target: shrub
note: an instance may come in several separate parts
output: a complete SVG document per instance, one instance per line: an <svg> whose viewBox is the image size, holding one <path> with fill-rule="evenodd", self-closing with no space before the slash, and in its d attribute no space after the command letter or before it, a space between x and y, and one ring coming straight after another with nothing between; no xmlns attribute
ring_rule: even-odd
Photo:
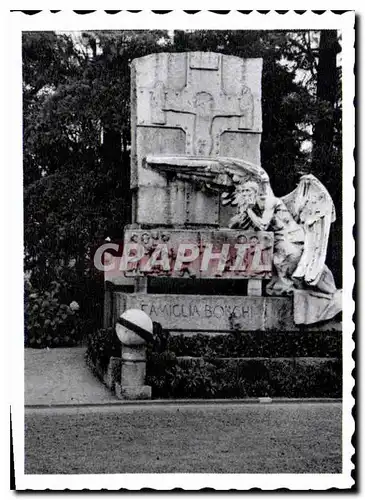
<svg viewBox="0 0 365 500"><path fill-rule="evenodd" d="M216 368L213 374L221 380L218 395L225 383L234 385L233 397L242 397L242 394L249 397L262 397L266 396L275 397L341 397L342 391L342 369L341 360L337 359L314 358L310 359L281 359L277 358L251 359L218 359L212 362ZM221 397L229 397L223 393Z"/></svg>
<svg viewBox="0 0 365 500"><path fill-rule="evenodd" d="M104 373L106 370L111 356L120 357L121 355L121 344L115 332L115 328L107 328L105 329L101 328L88 337L88 344L86 354L87 359L95 365L98 364Z"/></svg>
<svg viewBox="0 0 365 500"><path fill-rule="evenodd" d="M73 346L79 342L80 338L78 319L78 305L75 301L69 305L61 303L59 296L60 286L58 282L52 282L49 289L45 291L39 291L32 289L28 283L25 289L25 346L34 348L57 347Z"/></svg>
<svg viewBox="0 0 365 500"><path fill-rule="evenodd" d="M318 359L310 363L285 359L259 359L255 360L239 359L222 360L218 363L205 361L198 358L183 359L170 356L168 363L162 361L161 357L155 358L152 364L150 359L147 365L147 384L152 386L152 393L154 398L233 398L256 397L287 397L291 398L308 397L341 397L342 385L341 363L337 360L322 360Z"/></svg>
<svg viewBox="0 0 365 500"><path fill-rule="evenodd" d="M308 357L308 353L316 352L322 353L325 346L333 345L332 353L338 353L340 338L338 332L331 332L330 341L323 342L324 333L316 332L317 337L311 335L306 350L299 334L294 336L300 347L292 348L297 344L291 339L287 340L276 333L245 334L244 336L224 335L210 337L203 335L197 335L193 337L171 336L155 322L154 327L155 342L147 347L147 369L146 384L152 386L153 398L233 398L256 397L341 397L342 369L340 358ZM99 330L89 339L88 357L105 372L111 356L120 356L121 346L113 328ZM271 337L275 337L271 345L277 347L272 354L287 352L306 353L307 357L260 357L249 358L242 356L243 352L262 354L262 347ZM230 356L233 352L236 356Z"/></svg>
<svg viewBox="0 0 365 500"><path fill-rule="evenodd" d="M188 356L209 358L224 357L327 357L342 357L342 333L337 331L315 332L267 332L240 332L224 335L225 334L210 336L199 334L189 337L182 335L170 336L167 343L167 349L175 352L177 356Z"/></svg>

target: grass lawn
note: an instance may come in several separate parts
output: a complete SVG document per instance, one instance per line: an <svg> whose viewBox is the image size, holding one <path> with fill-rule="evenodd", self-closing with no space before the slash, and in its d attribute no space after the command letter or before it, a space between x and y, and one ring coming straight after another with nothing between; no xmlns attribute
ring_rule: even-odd
<svg viewBox="0 0 365 500"><path fill-rule="evenodd" d="M31 474L159 473L341 473L341 403L306 404L231 405L153 406L141 407L110 407L27 410L25 416L25 472Z"/></svg>

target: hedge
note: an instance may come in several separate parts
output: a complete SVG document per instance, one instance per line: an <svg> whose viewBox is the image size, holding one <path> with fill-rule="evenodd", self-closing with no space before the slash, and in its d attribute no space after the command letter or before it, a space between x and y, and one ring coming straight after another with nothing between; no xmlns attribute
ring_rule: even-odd
<svg viewBox="0 0 365 500"><path fill-rule="evenodd" d="M101 329L98 330L88 338L88 344L86 353L86 357L88 361L95 365L98 364L105 373L111 356L120 357L121 355L121 344L117 336L114 328L110 327L111 328Z"/></svg>
<svg viewBox="0 0 365 500"><path fill-rule="evenodd" d="M342 358L342 333L337 331L326 332L245 332L233 334L211 336L200 334L192 336L176 335L164 337L165 345L157 351L166 350L172 352L177 356L186 356L212 358L265 357L269 358L284 357L315 357ZM88 349L94 360L98 359L105 368L111 356L120 356L120 343L113 328L99 330L89 338L89 345ZM166 330L162 330L156 322L155 326L156 338L167 334ZM150 350L156 350L156 346L150 346Z"/></svg>
<svg viewBox="0 0 365 500"><path fill-rule="evenodd" d="M273 397L341 397L342 389L341 338L339 332L304 334L296 333L247 333L238 335L220 335L212 337L204 335L196 335L192 337L178 336L170 336L155 323L155 343L148 348L146 385L151 385L153 398L216 398ZM121 357L121 346L113 328L104 330L100 330L90 338L87 353L88 361L106 371L111 356Z"/></svg>
<svg viewBox="0 0 365 500"><path fill-rule="evenodd" d="M267 332L242 332L235 334L209 336L201 334L190 336L178 335L170 336L168 342L168 349L178 356L206 357L210 358L223 357L268 357L272 358L279 357L342 357L342 333L337 331L325 332Z"/></svg>
<svg viewBox="0 0 365 500"><path fill-rule="evenodd" d="M202 358L182 359L157 355L149 358L147 366L147 376L146 383L152 386L153 398L223 398L268 397L289 397L293 398L306 397L341 397L342 391L342 368L341 361L337 359L269 359L246 359L242 358L220 359L207 361Z"/></svg>

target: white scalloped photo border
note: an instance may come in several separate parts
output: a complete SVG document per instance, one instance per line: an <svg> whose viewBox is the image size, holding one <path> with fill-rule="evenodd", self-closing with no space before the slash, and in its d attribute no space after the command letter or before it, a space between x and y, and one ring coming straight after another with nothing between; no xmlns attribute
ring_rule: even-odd
<svg viewBox="0 0 365 500"><path fill-rule="evenodd" d="M308 11L300 15L292 11L282 14L272 11L266 15L255 12L244 14L233 11L225 15L204 11L191 15L180 10L161 15L145 10L137 14L125 11L112 15L99 11L86 15L78 15L71 11L62 11L54 15L47 10L31 16L18 12L9 13L6 25L8 98L7 143L9 151L6 179L9 185L7 207L12 207L10 240L19 244L12 247L12 263L17 263L6 280L12 299L8 313L10 326L4 331L11 332L11 364L8 371L12 384L12 418L17 490L31 489L36 490L90 489L97 490L104 488L110 490L152 488L160 491L181 488L188 490L198 490L202 488L214 488L219 490L260 488L266 490L285 488L296 490L325 490L329 488L350 489L354 483L350 473L355 468L351 460L354 450L351 439L355 429L355 423L351 413L354 403L352 392L354 385L352 374L355 364L352 355L355 346L352 337L354 330L354 303L352 296L355 279L355 272L352 264L355 253L355 244L352 231L355 221L353 180L355 173L354 151L355 143L355 115L353 102L355 94L354 12L347 12L340 15L328 11L320 15ZM24 363L23 318L19 311L23 311L23 203L14 204L14 200L22 200L22 125L21 32L43 30L74 31L99 29L227 29L252 30L279 29L283 30L308 29L336 29L342 31L343 99L343 301L343 433L342 437L343 469L341 474L137 474L85 475L24 475Z"/></svg>

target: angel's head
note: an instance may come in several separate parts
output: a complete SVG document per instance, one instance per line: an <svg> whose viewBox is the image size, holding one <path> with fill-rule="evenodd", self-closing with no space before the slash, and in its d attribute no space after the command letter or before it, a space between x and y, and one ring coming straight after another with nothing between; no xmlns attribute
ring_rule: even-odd
<svg viewBox="0 0 365 500"><path fill-rule="evenodd" d="M143 233L141 237L141 241L143 245L147 245L149 243L150 239L150 235L147 233Z"/></svg>
<svg viewBox="0 0 365 500"><path fill-rule="evenodd" d="M239 244L243 244L247 243L247 239L246 235L243 234L239 234L237 237L237 243Z"/></svg>
<svg viewBox="0 0 365 500"><path fill-rule="evenodd" d="M241 185L239 190L241 195L241 199L247 203L250 204L254 204L256 201L258 194L259 190L259 186L256 182L252 181L247 181Z"/></svg>
<svg viewBox="0 0 365 500"><path fill-rule="evenodd" d="M251 248L255 248L259 241L259 238L255 235L251 237L250 236L249 243Z"/></svg>

